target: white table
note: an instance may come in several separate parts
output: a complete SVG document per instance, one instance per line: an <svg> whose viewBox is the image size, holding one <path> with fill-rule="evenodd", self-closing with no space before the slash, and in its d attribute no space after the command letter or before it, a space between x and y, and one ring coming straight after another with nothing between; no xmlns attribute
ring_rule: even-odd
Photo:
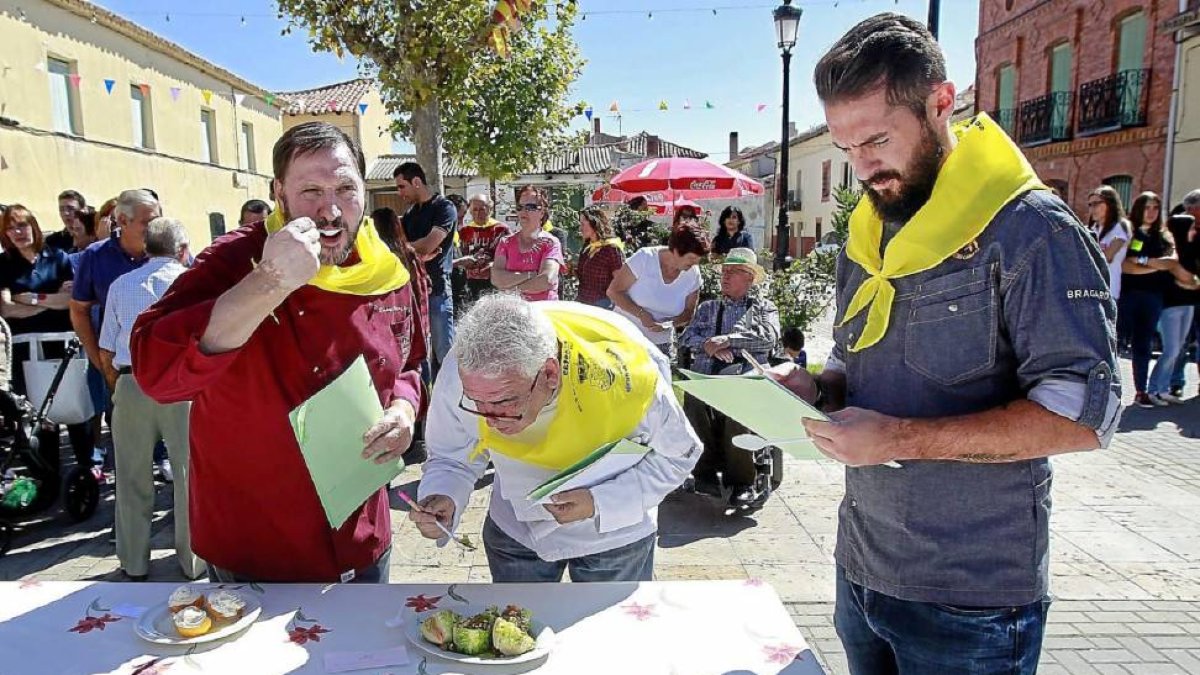
<svg viewBox="0 0 1200 675"><path fill-rule="evenodd" d="M772 587L757 580L599 584L429 584L355 585L265 584L257 590L244 586L239 592L256 594L264 608L259 620L242 634L193 649L152 644L134 634L135 618L112 618L113 608L150 607L165 601L176 584L138 583L41 582L28 580L0 583L0 673L45 673L155 673L324 673L327 653L375 651L408 646L409 664L354 672L403 674L496 673L675 675L822 674L821 668ZM399 615L412 622L415 610L405 607L414 597L434 598L438 609L464 607L455 595L473 605L520 604L557 632L556 645L548 657L524 666L467 666L433 657L410 645L401 627L388 623Z"/></svg>

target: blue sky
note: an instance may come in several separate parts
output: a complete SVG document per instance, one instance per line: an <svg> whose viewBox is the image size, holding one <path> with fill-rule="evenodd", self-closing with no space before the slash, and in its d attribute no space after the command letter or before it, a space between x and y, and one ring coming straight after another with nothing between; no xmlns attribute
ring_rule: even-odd
<svg viewBox="0 0 1200 675"><path fill-rule="evenodd" d="M738 130L742 147L775 140L779 137L782 72L771 15L774 2L759 0L578 0L586 19L577 24L575 35L587 64L575 87L575 97L592 105L607 133L649 131L670 140L709 153L714 160L726 161L728 132ZM276 4L266 1L210 0L202 5L171 0L101 0L101 4L257 84L274 91L304 89L356 76L355 61L312 52L301 32L286 37L279 35L284 23L276 18ZM928 0L795 0L804 13L792 64L791 116L801 130L823 121L811 82L812 65L833 41L856 22L879 11L897 11L925 20ZM978 23L978 0L942 0L941 34L951 78L963 90L974 81L974 44ZM607 111L615 99L623 110L620 122ZM669 104L666 113L656 109L663 99ZM582 129L589 124L580 116L575 126ZM717 107L706 111L704 101L710 101ZM690 100L691 111L682 108Z"/></svg>

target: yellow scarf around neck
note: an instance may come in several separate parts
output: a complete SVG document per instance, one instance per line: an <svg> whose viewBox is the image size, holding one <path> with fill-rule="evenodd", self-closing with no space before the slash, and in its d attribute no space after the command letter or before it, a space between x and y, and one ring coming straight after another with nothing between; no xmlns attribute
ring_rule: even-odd
<svg viewBox="0 0 1200 675"><path fill-rule="evenodd" d="M879 342L887 332L895 293L891 280L922 272L935 267L978 238L1003 207L1020 195L1032 190L1047 189L1019 149L986 113L956 124L951 129L958 141L941 168L929 199L890 241L881 257L882 221L868 198L862 198L851 215L846 252L869 275L851 299L840 327L867 309L866 324L856 344L850 347L851 353L863 350Z"/></svg>
<svg viewBox="0 0 1200 675"><path fill-rule="evenodd" d="M501 222L493 218L489 217L486 223L483 224L479 224L472 220L465 221L462 228L474 228L485 229L501 225Z"/></svg>
<svg viewBox="0 0 1200 675"><path fill-rule="evenodd" d="M380 238L370 218L364 218L358 230L354 246L359 258L357 263L347 266L321 265L317 275L307 283L326 291L350 295L368 296L381 295L402 288L409 280L409 273L399 259ZM265 225L268 234L274 234L286 225L282 208L276 208L266 220Z"/></svg>
<svg viewBox="0 0 1200 675"><path fill-rule="evenodd" d="M601 248L605 246L614 246L623 252L625 249L624 243L619 238L614 237L590 242L586 248L588 255L592 255Z"/></svg>
<svg viewBox="0 0 1200 675"><path fill-rule="evenodd" d="M534 442L524 441L496 432L481 417L479 421L480 439L472 457L486 450L553 471L560 471L574 464L604 444L625 438L636 429L653 403L660 372L643 345L614 325L590 314L568 309L543 310L554 325L559 341L562 378L556 409L543 437Z"/></svg>

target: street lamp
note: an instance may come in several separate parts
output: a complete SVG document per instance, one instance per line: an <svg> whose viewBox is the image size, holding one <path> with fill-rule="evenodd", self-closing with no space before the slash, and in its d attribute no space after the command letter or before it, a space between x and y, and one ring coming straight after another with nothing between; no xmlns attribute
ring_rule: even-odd
<svg viewBox="0 0 1200 675"><path fill-rule="evenodd" d="M783 68L783 86L782 131L780 148L779 177L776 188L780 203L776 239L774 270L784 270L790 237L788 217L788 147L790 127L789 123L790 69L791 51L796 42L802 10L791 5L792 0L783 0L783 4L776 8L773 13L779 47L781 51Z"/></svg>

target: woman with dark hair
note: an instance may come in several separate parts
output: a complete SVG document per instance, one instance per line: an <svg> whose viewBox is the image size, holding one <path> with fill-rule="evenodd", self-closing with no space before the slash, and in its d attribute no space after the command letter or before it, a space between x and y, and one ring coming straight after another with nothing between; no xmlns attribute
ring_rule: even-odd
<svg viewBox="0 0 1200 675"><path fill-rule="evenodd" d="M33 333L59 333L72 331L68 308L71 295L73 273L67 253L63 250L45 245L42 231L35 215L19 203L9 206L0 222L0 245L4 249L0 256L0 314L10 326L13 335ZM86 468L92 465L93 440L90 422L68 425L68 432L78 465ZM29 357L29 343L13 344L12 387L15 392L27 395L23 364ZM47 358L55 358L62 355L50 353Z"/></svg>
<svg viewBox="0 0 1200 675"><path fill-rule="evenodd" d="M584 241L576 267L579 284L577 298L579 302L612 310L613 303L607 296L607 290L617 272L625 264L624 246L620 239L615 236L606 214L599 207L592 206L583 210L580 215L580 233Z"/></svg>
<svg viewBox="0 0 1200 675"><path fill-rule="evenodd" d="M562 246L558 238L543 229L549 218L549 201L545 192L533 186L527 186L518 193L518 214L519 230L501 239L496 246L491 273L492 284L498 289L519 291L524 298L531 301L558 300L558 277L564 265Z"/></svg>
<svg viewBox="0 0 1200 675"><path fill-rule="evenodd" d="M1177 281L1168 286L1164 293L1164 309L1160 318L1159 329L1163 344L1162 356L1156 363L1149 380L1149 393L1169 403L1183 403L1184 370L1187 360L1188 338L1196 319L1195 306L1200 303L1200 291ZM1193 216L1173 213L1167 223L1167 228L1175 242L1179 264L1187 271L1193 273L1200 272L1200 242L1197 237L1200 230Z"/></svg>
<svg viewBox="0 0 1200 675"><path fill-rule="evenodd" d="M666 246L646 247L639 250L628 258L609 286L607 293L617 312L632 320L653 343L666 354L671 354L676 329L686 326L691 320L698 302L703 279L696 265L711 252L711 246L708 233L693 219L683 221L672 229Z"/></svg>
<svg viewBox="0 0 1200 675"><path fill-rule="evenodd" d="M730 205L723 210L718 219L718 229L712 245L714 256L724 257L732 248L743 248L754 250L752 237L745 229L746 224L744 215L740 208Z"/></svg>
<svg viewBox="0 0 1200 675"><path fill-rule="evenodd" d="M1160 198L1153 192L1144 192L1135 199L1130 214L1132 231L1127 254L1122 264L1121 294L1119 302L1118 319L1132 342L1132 357L1135 403L1142 407L1166 406L1169 402L1162 398L1157 391L1149 391L1149 365L1153 338L1163 311L1165 291L1173 284L1173 272L1180 269L1172 236L1163 226ZM1165 371L1169 381L1170 368Z"/></svg>

